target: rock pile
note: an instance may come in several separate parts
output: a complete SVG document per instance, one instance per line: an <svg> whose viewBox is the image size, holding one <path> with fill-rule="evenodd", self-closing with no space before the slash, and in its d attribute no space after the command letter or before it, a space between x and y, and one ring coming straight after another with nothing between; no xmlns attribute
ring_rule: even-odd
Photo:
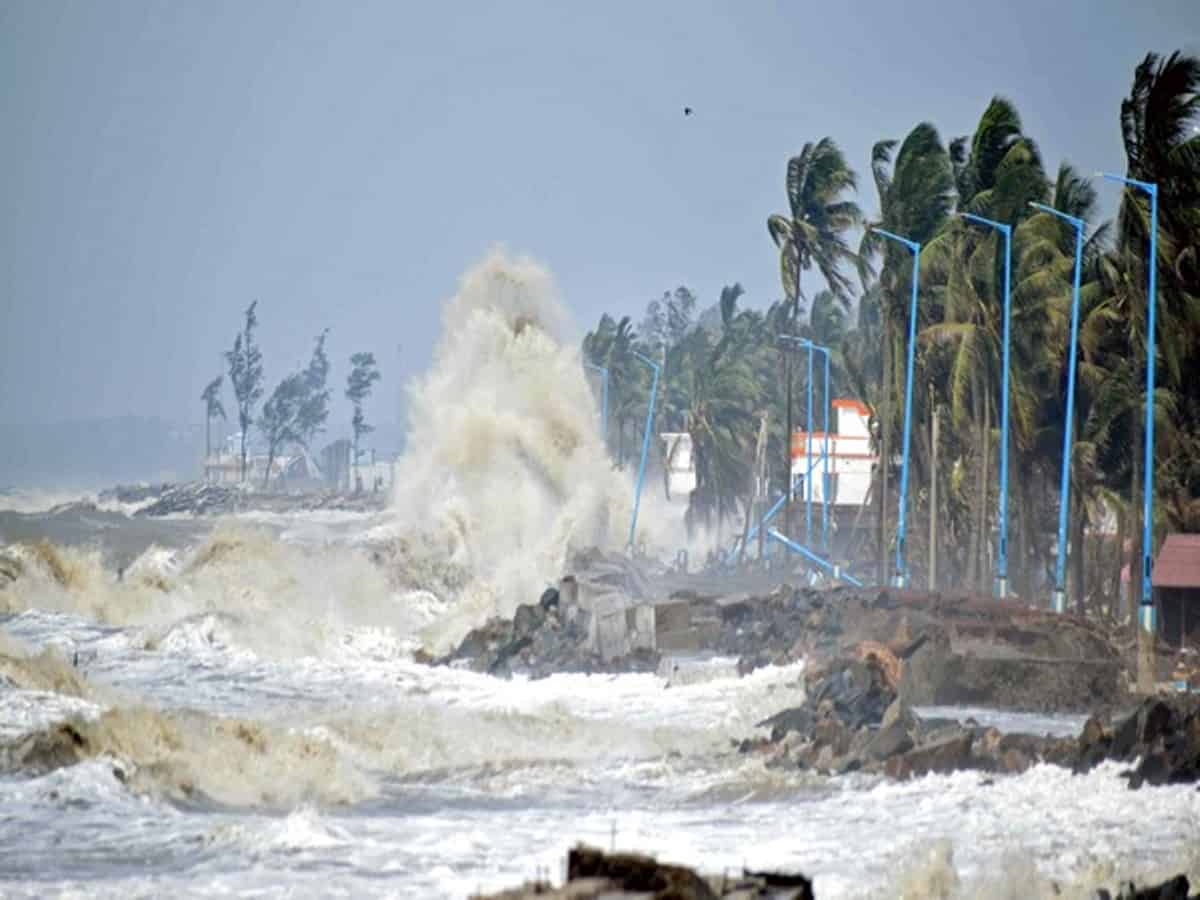
<svg viewBox="0 0 1200 900"><path fill-rule="evenodd" d="M770 766L810 769L831 775L860 771L880 773L896 779L968 769L1001 773L1018 773L1041 761L1085 772L1106 760L1131 763L1125 774L1130 787L1200 782L1200 698L1149 698L1113 722L1097 717L1089 719L1077 739L1006 733L973 723L919 718L904 699L903 681L897 687L889 676L886 660L873 653L864 659L842 659L806 676L807 695L802 705L784 710L758 724L771 730L768 737L741 741L740 751L768 753Z"/></svg>
<svg viewBox="0 0 1200 900"><path fill-rule="evenodd" d="M202 516L224 515L251 510L278 513L326 510L364 512L384 509L387 504L387 492L351 495L325 491L290 494L253 492L238 486L193 482L179 484L114 489L112 498L127 503L149 502L134 514L143 517L160 517L175 514ZM102 499L110 492L104 492Z"/></svg>
<svg viewBox="0 0 1200 900"><path fill-rule="evenodd" d="M717 623L703 649L738 658L742 673L764 665L798 661L825 662L853 653L855 648L870 641L905 656L904 699L911 705L983 705L1042 712L1072 712L1119 705L1125 695L1126 661L1110 636L1088 622L994 602L982 603L964 597L908 596L887 590L793 588L785 583L764 596L722 597L679 592L672 596L690 601L693 618Z"/></svg>
<svg viewBox="0 0 1200 900"><path fill-rule="evenodd" d="M1074 767L1077 772L1088 771L1104 760L1129 762L1136 765L1125 773L1131 787L1199 782L1200 778L1200 698L1184 696L1165 699L1154 697L1143 700L1133 712L1114 723L1095 717L1088 720L1079 737Z"/></svg>
<svg viewBox="0 0 1200 900"><path fill-rule="evenodd" d="M562 600L557 589L548 587L537 604L520 604L511 620L495 618L469 633L453 652L433 662L449 665L463 665L473 670L503 677L519 674L542 678L557 672L616 672L655 671L660 659L656 652L643 650L607 660L592 649L590 638L591 614L572 599Z"/></svg>
<svg viewBox="0 0 1200 900"><path fill-rule="evenodd" d="M558 888L544 881L537 881L518 888L474 900L627 900L792 900L816 900L811 879L801 874L743 871L740 875L704 876L687 867L660 863L648 856L631 853L606 853L580 844L568 853L566 884ZM1131 883L1123 885L1115 896L1107 890L1097 891L1096 900L1200 900L1200 894L1189 894L1190 886L1187 876L1181 874L1159 884L1140 888Z"/></svg>
<svg viewBox="0 0 1200 900"><path fill-rule="evenodd" d="M524 900L535 897L545 900L643 900L650 898L668 900L814 900L811 881L804 875L766 872L744 872L740 875L702 876L688 867L661 863L648 856L630 853L607 853L580 844L569 852L567 863L567 881L560 890L544 882L536 882L517 889L494 895L486 900Z"/></svg>

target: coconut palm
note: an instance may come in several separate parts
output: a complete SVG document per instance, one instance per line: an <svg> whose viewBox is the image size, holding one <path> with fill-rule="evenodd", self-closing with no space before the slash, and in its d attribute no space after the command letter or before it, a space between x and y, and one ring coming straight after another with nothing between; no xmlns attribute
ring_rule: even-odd
<svg viewBox="0 0 1200 900"><path fill-rule="evenodd" d="M617 465L623 465L625 461L625 438L628 428L644 410L648 389L643 372L644 368L632 354L638 346L638 336L628 315L617 321L605 313L601 318L596 330L588 333L583 340L584 358L592 364L607 367L609 374L609 389L610 419L617 425Z"/></svg>
<svg viewBox="0 0 1200 900"><path fill-rule="evenodd" d="M206 462L212 456L211 427L213 419L218 417L225 421L226 415L220 397L220 393L223 382L223 375L219 375L208 384L203 391L200 398L205 402L206 414L206 449L205 458Z"/></svg>
<svg viewBox="0 0 1200 900"><path fill-rule="evenodd" d="M816 267L829 289L843 304L851 301L851 281L844 268L859 266L858 256L850 249L846 235L863 221L861 211L855 202L843 198L846 193L857 189L857 179L834 140L826 137L815 143L806 143L799 154L788 161L786 183L789 213L771 215L767 222L769 233L779 249L781 278L785 296L791 300L791 319L788 330L794 334L799 325L799 311L802 294L802 273ZM784 353L784 379L786 387L786 435L791 435L793 422L793 400L792 353ZM785 472L790 472L790 441L789 437L785 443Z"/></svg>
<svg viewBox="0 0 1200 900"><path fill-rule="evenodd" d="M755 335L751 326L753 319L737 314L736 305L740 291L724 291L721 301L722 332L716 340L707 329L698 328L689 333L681 345L683 352L681 369L689 404L685 417L685 429L691 437L693 459L696 471L696 486L690 497L687 518L689 531L701 523L708 528L736 512L738 498L747 498L746 513L750 511L747 491L753 456L753 447L763 383L755 377L748 350Z"/></svg>
<svg viewBox="0 0 1200 900"><path fill-rule="evenodd" d="M878 338L882 348L879 387L870 393L881 460L890 461L901 424L890 400L903 390L905 349L911 285L911 253L875 232L878 227L924 244L940 229L952 206L954 180L950 159L935 128L929 123L919 123L905 138L892 160L898 143L894 140L879 141L872 149L872 173L878 196L879 216L867 224L859 249L860 277L868 288L875 264L880 264L877 280L878 290L871 296L881 326ZM878 575L882 580L886 547L890 465L880 465L876 492L879 560Z"/></svg>

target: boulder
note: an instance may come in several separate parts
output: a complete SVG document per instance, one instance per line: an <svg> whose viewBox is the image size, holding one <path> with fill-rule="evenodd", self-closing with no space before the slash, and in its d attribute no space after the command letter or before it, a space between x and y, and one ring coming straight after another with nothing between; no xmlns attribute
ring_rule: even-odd
<svg viewBox="0 0 1200 900"><path fill-rule="evenodd" d="M912 735L903 720L895 719L890 723L881 727L875 734L867 746L865 752L872 760L883 761L912 750L914 746L914 741Z"/></svg>
<svg viewBox="0 0 1200 900"><path fill-rule="evenodd" d="M546 619L546 608L539 604L521 604L516 609L513 619L513 632L519 636L530 636L542 626Z"/></svg>
<svg viewBox="0 0 1200 900"><path fill-rule="evenodd" d="M1139 889L1130 883L1119 890L1115 900L1189 900L1189 882L1185 875L1179 875L1160 884ZM1113 900L1112 894L1105 890L1099 890L1097 894L1097 900Z"/></svg>
<svg viewBox="0 0 1200 900"><path fill-rule="evenodd" d="M902 755L890 758L885 764L884 772L892 778L904 779L930 773L946 773L971 767L971 755L973 736L971 732L961 729L958 734L930 743L924 744Z"/></svg>
<svg viewBox="0 0 1200 900"><path fill-rule="evenodd" d="M684 867L658 863L653 858L632 853L606 854L597 849L580 845L569 851L567 865L567 881L571 882L582 879L603 879L618 890L643 893L657 897L669 897L681 900L718 900L718 896L703 878L692 870Z"/></svg>

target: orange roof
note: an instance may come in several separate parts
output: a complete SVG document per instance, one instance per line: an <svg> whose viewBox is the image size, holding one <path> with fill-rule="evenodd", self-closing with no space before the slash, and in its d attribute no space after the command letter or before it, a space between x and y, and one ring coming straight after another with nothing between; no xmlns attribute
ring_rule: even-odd
<svg viewBox="0 0 1200 900"><path fill-rule="evenodd" d="M834 408L852 410L863 416L869 416L870 412L867 406L859 400L847 398L835 398L830 402Z"/></svg>

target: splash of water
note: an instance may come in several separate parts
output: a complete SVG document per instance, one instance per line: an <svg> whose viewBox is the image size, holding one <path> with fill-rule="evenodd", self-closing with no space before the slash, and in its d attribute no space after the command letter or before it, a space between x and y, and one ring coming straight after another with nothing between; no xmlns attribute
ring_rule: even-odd
<svg viewBox="0 0 1200 900"><path fill-rule="evenodd" d="M455 592L455 605L424 637L434 649L444 649L489 615L510 615L518 604L535 600L548 583L558 581L570 549L587 546L620 548L632 501L628 477L614 470L599 431L595 406L574 341L567 341L567 319L550 275L534 262L495 251L462 277L458 291L445 305L443 331L430 372L411 386L409 449L398 468L393 506L402 524L405 559L418 586ZM429 584L421 567L445 569L448 564L458 573L459 583Z"/></svg>

